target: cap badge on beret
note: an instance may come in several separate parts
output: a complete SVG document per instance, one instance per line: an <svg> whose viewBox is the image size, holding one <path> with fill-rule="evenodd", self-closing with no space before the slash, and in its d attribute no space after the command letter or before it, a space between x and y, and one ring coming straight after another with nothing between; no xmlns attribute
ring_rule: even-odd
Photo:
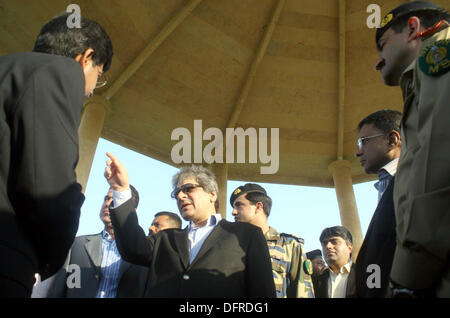
<svg viewBox="0 0 450 318"><path fill-rule="evenodd" d="M234 191L234 195L236 195L242 191L240 190L242 189L238 188Z"/></svg>
<svg viewBox="0 0 450 318"><path fill-rule="evenodd" d="M381 22L380 27L382 28L387 24L393 19L393 15L394 14L390 13L384 17Z"/></svg>
<svg viewBox="0 0 450 318"><path fill-rule="evenodd" d="M433 76L439 76L449 71L450 69L450 39L440 40L428 45L420 52L418 61L421 71L428 75Z"/></svg>
<svg viewBox="0 0 450 318"><path fill-rule="evenodd" d="M303 264L305 273L308 275L312 275L313 273L313 269L312 262L308 259L306 259Z"/></svg>

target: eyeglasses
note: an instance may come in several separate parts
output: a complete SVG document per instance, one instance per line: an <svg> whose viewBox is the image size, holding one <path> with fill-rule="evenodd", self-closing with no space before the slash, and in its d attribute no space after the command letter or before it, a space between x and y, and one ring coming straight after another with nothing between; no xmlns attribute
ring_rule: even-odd
<svg viewBox="0 0 450 318"><path fill-rule="evenodd" d="M172 198L176 198L180 192L182 192L186 194L191 193L195 188L202 187L201 185L197 184L193 184L187 183L189 184L185 184L177 188L172 191L171 196Z"/></svg>
<svg viewBox="0 0 450 318"><path fill-rule="evenodd" d="M99 88L103 87L108 83L108 79L106 75L104 74L102 70L99 71L97 82L95 88Z"/></svg>
<svg viewBox="0 0 450 318"><path fill-rule="evenodd" d="M377 134L379 135L375 135L363 137L358 138L357 143L358 150L362 150L363 145L367 144L370 139L381 136L384 136L384 134Z"/></svg>
<svg viewBox="0 0 450 318"><path fill-rule="evenodd" d="M111 196L106 195L104 198L104 201L108 201L109 200L114 198Z"/></svg>

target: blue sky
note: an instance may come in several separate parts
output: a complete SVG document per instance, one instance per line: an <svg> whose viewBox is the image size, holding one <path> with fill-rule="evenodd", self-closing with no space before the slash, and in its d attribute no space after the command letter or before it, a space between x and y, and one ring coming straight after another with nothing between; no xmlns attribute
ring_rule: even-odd
<svg viewBox="0 0 450 318"><path fill-rule="evenodd" d="M103 224L99 218L99 214L103 199L108 190L108 185L103 175L107 158L106 152L112 152L127 168L131 183L140 193L140 202L137 211L140 225L147 232L155 213L163 210L178 213L175 200L170 197L172 176L177 172L176 168L100 138L94 159L90 176L85 193L86 199L82 207L79 229L77 235L82 235L98 233L103 229ZM327 227L341 224L336 196L334 189L263 183L259 183L273 200L273 205L269 220L269 224L280 232L290 233L303 238L307 252L320 247L319 237L322 230ZM363 235L366 231L377 204L377 193L371 181L353 186L355 193ZM249 181L228 181L227 190L227 198L229 198L233 189ZM231 208L227 200L227 220L232 221ZM183 219L183 227L188 224Z"/></svg>

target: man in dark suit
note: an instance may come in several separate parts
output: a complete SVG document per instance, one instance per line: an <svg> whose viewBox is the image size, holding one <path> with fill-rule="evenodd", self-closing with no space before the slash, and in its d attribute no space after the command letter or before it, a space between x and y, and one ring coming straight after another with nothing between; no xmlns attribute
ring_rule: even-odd
<svg viewBox="0 0 450 318"><path fill-rule="evenodd" d="M108 35L97 23L81 17L80 28L69 29L67 25L68 13L53 19L43 27L35 43L34 52L13 54L0 58L0 266L0 297L29 297L35 280L35 273L39 273L44 280L61 268L74 239L78 227L80 208L84 200L80 185L76 181L75 169L78 159L78 127L84 96L91 95L101 74L109 69L112 57L112 46Z"/></svg>
<svg viewBox="0 0 450 318"><path fill-rule="evenodd" d="M151 225L149 228L149 235L152 235L157 233L162 230L173 228L177 228L180 229L182 224L180 217L176 214L172 212L166 211L161 211L157 213L156 213L153 220Z"/></svg>
<svg viewBox="0 0 450 318"><path fill-rule="evenodd" d="M386 297L389 290L389 279L396 243L396 227L393 197L394 180L401 151L400 125L402 114L394 110L380 110L366 117L358 125L359 136L357 149L355 154L359 159L366 173L371 174L377 173L379 181L374 185L378 191L378 204L367 231L356 261L355 273L357 297L365 298Z"/></svg>
<svg viewBox="0 0 450 318"><path fill-rule="evenodd" d="M111 217L119 250L123 258L127 261L149 267L149 284L146 296L153 297L275 297L275 288L272 276L272 269L267 244L260 228L246 223L232 223L222 219L220 214L216 214L218 193L218 187L213 173L204 167L196 166L182 168L174 177L172 197L176 199L180 214L189 224L184 230L168 229L147 237L139 225L132 201L128 199L130 195L128 176L125 168L120 161L111 154L107 153L110 158L107 162L105 176L113 189L114 207L111 211Z"/></svg>
<svg viewBox="0 0 450 318"><path fill-rule="evenodd" d="M351 261L353 246L351 233L344 226L335 226L333 227L325 228L322 232L319 239L321 243L324 257L328 267L319 274L312 277L315 296L317 298L355 298L355 277L354 272L355 264Z"/></svg>
<svg viewBox="0 0 450 318"><path fill-rule="evenodd" d="M139 298L144 296L144 291L148 273L148 268L132 264L121 259L116 246L115 237L109 213L109 206L112 201L112 189L110 189L104 199L100 212L100 218L104 224L104 230L97 234L80 236L76 238L68 256L65 266L58 272L49 289L47 297L54 298L113 298L117 297L134 298ZM139 201L139 195L136 189L130 185L133 203L137 208ZM77 269L73 268L77 265Z"/></svg>

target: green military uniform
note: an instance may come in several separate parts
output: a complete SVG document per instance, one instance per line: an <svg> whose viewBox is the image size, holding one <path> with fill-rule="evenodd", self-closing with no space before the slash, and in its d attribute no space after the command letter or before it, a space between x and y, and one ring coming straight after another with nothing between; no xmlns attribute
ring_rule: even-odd
<svg viewBox="0 0 450 318"><path fill-rule="evenodd" d="M289 234L279 233L274 229L269 226L269 231L264 234L266 238L272 263L272 270L275 284L276 292L278 298L314 298L314 294L311 276L312 272L312 263L307 259L304 247L301 239Z"/></svg>
<svg viewBox="0 0 450 318"><path fill-rule="evenodd" d="M400 82L404 99L404 107L402 125L402 154L399 162L394 189L394 200L396 211L398 241L391 272L391 279L401 286L414 290L430 290L438 297L450 297L450 126L450 28L448 22L442 22L420 37L423 41L417 59L403 72Z"/></svg>

